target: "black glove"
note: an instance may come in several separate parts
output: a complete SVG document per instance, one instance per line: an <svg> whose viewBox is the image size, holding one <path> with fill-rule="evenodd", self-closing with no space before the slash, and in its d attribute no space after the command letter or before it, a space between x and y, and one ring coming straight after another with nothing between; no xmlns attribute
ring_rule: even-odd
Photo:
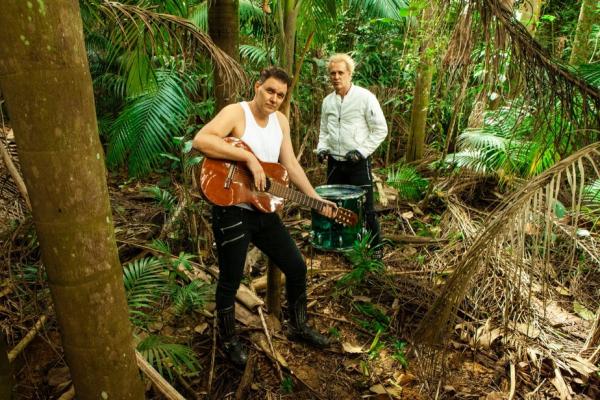
<svg viewBox="0 0 600 400"><path fill-rule="evenodd" d="M318 151L317 156L319 163L322 163L328 158L329 154L329 150L325 149L323 149Z"/></svg>
<svg viewBox="0 0 600 400"><path fill-rule="evenodd" d="M345 159L349 162L353 163L357 163L365 158L363 156L358 150L351 150L345 155Z"/></svg>

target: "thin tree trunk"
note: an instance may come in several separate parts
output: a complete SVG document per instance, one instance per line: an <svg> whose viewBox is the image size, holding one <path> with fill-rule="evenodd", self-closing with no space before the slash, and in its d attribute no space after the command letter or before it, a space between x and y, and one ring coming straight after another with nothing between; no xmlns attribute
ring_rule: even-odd
<svg viewBox="0 0 600 400"><path fill-rule="evenodd" d="M592 25L600 23L600 14L596 13L595 8L597 1L595 0L582 0L581 8L575 36L572 47L572 50L569 62L570 64L575 65L589 62L593 50L589 43L590 35L591 37Z"/></svg>
<svg viewBox="0 0 600 400"><path fill-rule="evenodd" d="M531 35L535 36L541 12L541 9L543 2L542 0L526 0L519 9L520 17L519 15L519 20L526 28Z"/></svg>
<svg viewBox="0 0 600 400"><path fill-rule="evenodd" d="M280 67L286 71L291 77L293 74L296 34L296 26L300 0L281 0L279 7L280 30L282 43L280 55ZM269 261L267 268L267 287L266 300L269 313L278 318L281 314L281 302L280 298L281 294L281 272L273 262ZM286 99L280 110L288 119L290 115L290 106L293 87L287 92ZM293 136L291 141L294 142Z"/></svg>
<svg viewBox="0 0 600 400"><path fill-rule="evenodd" d="M300 1L292 0L283 0L280 5L281 9L280 23L283 25L280 27L281 35L281 40L280 67L283 69L292 77L294 76L294 65L295 53L296 35L297 19L299 10L298 6ZM290 113L290 109L293 87L288 90L286 98L279 110L289 119Z"/></svg>
<svg viewBox="0 0 600 400"><path fill-rule="evenodd" d="M3 2L0 16L0 81L15 134L24 178L30 197L33 216L59 325L66 358L79 399L144 399L143 386L137 369L120 264L117 251L108 194L103 151L99 140L91 79L84 44L78 1L34 2L12 0Z"/></svg>
<svg viewBox="0 0 600 400"><path fill-rule="evenodd" d="M239 4L239 0L209 0L208 17L208 22L209 34L214 43L235 60L239 60L239 19L238 14ZM235 95L230 88L225 86L223 80L215 68L214 74L214 78L216 105L216 113L225 106L232 103L236 100Z"/></svg>
<svg viewBox="0 0 600 400"><path fill-rule="evenodd" d="M420 49L420 60L417 69L417 75L413 94L413 98L410 129L405 158L409 162L421 159L424 153L426 134L426 124L429 107L429 103L433 73L434 72L432 48L431 42L432 38L430 33L426 31L428 24L421 23L422 37L422 41ZM423 12L422 22L430 22L434 14L433 6L429 5Z"/></svg>
<svg viewBox="0 0 600 400"><path fill-rule="evenodd" d="M7 347L6 338L4 334L0 332L0 399L4 399L8 400L12 399L12 393L13 383L11 367L8 359L7 352Z"/></svg>

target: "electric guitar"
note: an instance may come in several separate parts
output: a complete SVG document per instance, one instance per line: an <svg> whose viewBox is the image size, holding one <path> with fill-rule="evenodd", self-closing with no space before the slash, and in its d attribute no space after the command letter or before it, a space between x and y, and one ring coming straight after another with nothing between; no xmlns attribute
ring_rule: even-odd
<svg viewBox="0 0 600 400"><path fill-rule="evenodd" d="M196 169L196 177L202 193L207 200L216 205L223 206L230 206L242 203L247 203L251 204L260 211L267 213L281 210L285 199L291 200L301 205L312 208L319 212L323 210L327 203L289 188L289 176L284 166L278 163L260 162L266 175L266 189L262 192L255 187L252 173L247 168L244 162L241 162L205 157L200 168ZM354 226L358 220L357 214L350 210L338 207L333 219L338 223L348 226ZM232 145L252 152L248 145L238 138L226 137L225 141Z"/></svg>

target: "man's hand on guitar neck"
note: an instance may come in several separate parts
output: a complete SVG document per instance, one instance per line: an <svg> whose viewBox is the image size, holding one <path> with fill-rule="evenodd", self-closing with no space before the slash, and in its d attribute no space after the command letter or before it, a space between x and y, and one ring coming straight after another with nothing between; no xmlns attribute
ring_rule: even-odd
<svg viewBox="0 0 600 400"><path fill-rule="evenodd" d="M248 151L248 158L246 161L247 168L249 169L252 174L254 180L254 184L256 188L260 191L264 191L266 188L266 175L262 166L256 156Z"/></svg>
<svg viewBox="0 0 600 400"><path fill-rule="evenodd" d="M329 218L335 218L336 215L338 210L337 204L333 202L325 199L318 195L318 199L324 203L325 203L325 207L323 207L320 211L321 214Z"/></svg>

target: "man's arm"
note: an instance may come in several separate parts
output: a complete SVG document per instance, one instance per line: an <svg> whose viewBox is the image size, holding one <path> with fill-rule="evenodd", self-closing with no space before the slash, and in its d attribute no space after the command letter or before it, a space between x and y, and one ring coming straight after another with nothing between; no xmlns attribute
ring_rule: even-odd
<svg viewBox="0 0 600 400"><path fill-rule="evenodd" d="M193 140L193 147L209 157L228 160L246 162L248 169L253 173L255 186L263 191L266 186L266 177L263 169L258 159L250 152L226 143L223 139L231 134L244 129L239 126L239 121L244 121L244 112L239 104L233 104L225 107L197 133Z"/></svg>
<svg viewBox="0 0 600 400"><path fill-rule="evenodd" d="M333 217L335 214L335 204L322 198L316 191L310 182L295 156L290 136L290 129L288 120L282 113L277 112L278 119L283 133L283 138L280 152L279 161L287 170L291 181L300 191L309 196L328 203L330 206L323 210L323 214L328 217Z"/></svg>
<svg viewBox="0 0 600 400"><path fill-rule="evenodd" d="M378 101L375 95L371 94L368 99L368 105L367 105L365 118L370 132L366 139L357 149L364 157L367 157L373 153L386 137L388 132L388 129L384 114Z"/></svg>
<svg viewBox="0 0 600 400"><path fill-rule="evenodd" d="M317 147L317 152L328 149L327 144L327 138L329 134L327 127L327 120L326 116L325 107L327 96L322 103L321 109L320 126L319 139Z"/></svg>

